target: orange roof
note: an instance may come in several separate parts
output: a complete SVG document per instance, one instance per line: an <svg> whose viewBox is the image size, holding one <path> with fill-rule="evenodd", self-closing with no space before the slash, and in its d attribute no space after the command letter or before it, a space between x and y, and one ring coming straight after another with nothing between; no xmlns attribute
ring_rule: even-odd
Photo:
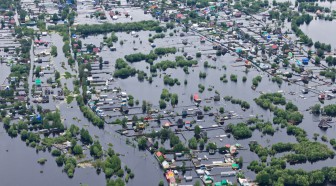
<svg viewBox="0 0 336 186"><path fill-rule="evenodd" d="M170 170L166 172L166 176L165 174L167 180L172 179L170 178L174 178L174 174L173 171Z"/></svg>
<svg viewBox="0 0 336 186"><path fill-rule="evenodd" d="M158 152L156 152L157 157L163 156L162 155L162 154L159 150Z"/></svg>

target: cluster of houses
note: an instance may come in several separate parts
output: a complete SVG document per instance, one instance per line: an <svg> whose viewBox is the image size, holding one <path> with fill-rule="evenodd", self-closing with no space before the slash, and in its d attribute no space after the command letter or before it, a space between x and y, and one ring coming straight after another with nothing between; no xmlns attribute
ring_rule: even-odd
<svg viewBox="0 0 336 186"><path fill-rule="evenodd" d="M195 151L190 151L191 154L177 153L171 153L165 154L159 151L157 151L153 154L160 164L161 168L165 170L165 177L169 184L169 185L174 186L181 182L183 180L187 183L193 181L193 177L200 177L202 182L206 185L211 186L221 186L232 185L231 181L224 178L229 177L235 177L239 172L240 167L235 161L234 155L237 151L230 153L224 155L224 160L214 160L214 157L210 162L208 157L205 154L204 157L199 157L199 154ZM188 165L184 168L190 170L195 169L196 175L181 174L181 161L186 162L183 166ZM254 184L246 179L239 178L239 184L246 186L251 186ZM152 142L152 138L147 138L147 146L151 146ZM212 173L212 169L220 170L220 172ZM236 145L231 146L236 148ZM240 147L239 143L237 146ZM219 180L217 182L214 180ZM228 169L231 168L231 170Z"/></svg>

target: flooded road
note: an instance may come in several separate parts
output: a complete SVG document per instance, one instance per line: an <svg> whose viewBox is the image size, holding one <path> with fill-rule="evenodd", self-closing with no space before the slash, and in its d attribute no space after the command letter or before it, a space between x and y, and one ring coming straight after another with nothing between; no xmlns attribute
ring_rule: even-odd
<svg viewBox="0 0 336 186"><path fill-rule="evenodd" d="M4 84L5 81L7 81L7 78L10 73L10 67L5 64L7 63L1 63L0 66L0 83L1 85Z"/></svg>

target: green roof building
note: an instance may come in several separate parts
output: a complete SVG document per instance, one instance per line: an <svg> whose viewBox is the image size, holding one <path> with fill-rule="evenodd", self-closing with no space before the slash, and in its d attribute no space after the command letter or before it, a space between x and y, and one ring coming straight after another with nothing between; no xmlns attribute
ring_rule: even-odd
<svg viewBox="0 0 336 186"><path fill-rule="evenodd" d="M41 80L39 78L35 80L35 85L37 86L41 86Z"/></svg>

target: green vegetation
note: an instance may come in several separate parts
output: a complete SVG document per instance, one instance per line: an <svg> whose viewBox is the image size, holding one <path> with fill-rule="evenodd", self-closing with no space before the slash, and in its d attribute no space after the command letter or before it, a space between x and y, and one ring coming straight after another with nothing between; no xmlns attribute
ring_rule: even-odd
<svg viewBox="0 0 336 186"><path fill-rule="evenodd" d="M199 78L205 79L207 75L207 73L205 72L200 72L199 74Z"/></svg>
<svg viewBox="0 0 336 186"><path fill-rule="evenodd" d="M98 24L88 25L88 24L76 26L76 33L79 33L85 35L89 35L106 33L113 32L122 32L133 31L150 30L154 30L158 29L159 25L159 22L153 21L140 21L140 22L120 23L111 24L111 23Z"/></svg>
<svg viewBox="0 0 336 186"><path fill-rule="evenodd" d="M222 74L224 75L220 77L220 80L224 82L225 83L229 82L228 81L226 77L226 74Z"/></svg>
<svg viewBox="0 0 336 186"><path fill-rule="evenodd" d="M252 132L248 126L246 125L248 124L243 123L239 123L235 125L233 124L229 124L227 127L228 132L231 132L236 139L243 139L250 138L252 136Z"/></svg>
<svg viewBox="0 0 336 186"><path fill-rule="evenodd" d="M204 90L205 89L204 85L200 84L198 84L198 88L199 88L198 92L202 93Z"/></svg>
<svg viewBox="0 0 336 186"><path fill-rule="evenodd" d="M271 122L262 122L264 121L257 118L251 118L246 122L249 124L255 124L255 126L251 126L250 129L252 130L257 129L263 133L264 134L273 135L275 133L275 129L273 127Z"/></svg>
<svg viewBox="0 0 336 186"><path fill-rule="evenodd" d="M175 61L171 61L167 60L156 63L153 67L154 68L153 71L156 72L156 69L160 69L164 71L169 68L174 68L179 67L183 68L184 67L190 67L197 64L197 61L195 60L187 60L182 56L176 56L175 59Z"/></svg>
<svg viewBox="0 0 336 186"><path fill-rule="evenodd" d="M80 109L82 112L84 116L84 117L88 118L88 120L92 122L92 124L99 127L99 128L103 128L104 126L104 121L93 112L90 108L85 105L83 100L82 96L77 96L76 98L78 106L79 104Z"/></svg>
<svg viewBox="0 0 336 186"><path fill-rule="evenodd" d="M53 57L56 57L58 55L57 51L57 47L53 45L51 48L51 52L50 52Z"/></svg>
<svg viewBox="0 0 336 186"><path fill-rule="evenodd" d="M53 151L51 152L52 156L56 156L57 157L61 155L61 151L57 149L53 149L55 150L51 150Z"/></svg>
<svg viewBox="0 0 336 186"><path fill-rule="evenodd" d="M143 60L147 60L145 61L151 64L153 64L153 61L157 59L158 57L156 53L155 55L155 53L151 51L148 55L140 53L131 54L129 55L125 55L125 59L129 62L133 63L135 62L139 62Z"/></svg>
<svg viewBox="0 0 336 186"><path fill-rule="evenodd" d="M165 105L162 103L161 102L161 99L163 101L169 102L170 101L172 106L174 106L178 104L178 96L177 94L173 94L169 93L170 92L166 89L163 89L160 97L160 101L160 102L158 102L162 104L163 107Z"/></svg>
<svg viewBox="0 0 336 186"><path fill-rule="evenodd" d="M168 54L175 54L177 50L176 49L175 47L170 47L172 48L155 48L154 52L155 54L160 56Z"/></svg>
<svg viewBox="0 0 336 186"><path fill-rule="evenodd" d="M135 69L130 67L123 59L119 58L116 61L115 67L115 71L113 75L115 77L122 78L126 78L130 76L134 76L136 74L136 70Z"/></svg>
<svg viewBox="0 0 336 186"><path fill-rule="evenodd" d="M238 10L246 12L251 14L261 12L266 8L267 8L269 4L268 1L262 1L248 0L244 0L242 1L236 2L233 7Z"/></svg>
<svg viewBox="0 0 336 186"><path fill-rule="evenodd" d="M162 38L166 37L165 36L165 34L163 33L158 33L160 34L156 34L147 40L151 43L153 43L155 39ZM162 27L158 27L156 28L160 28Z"/></svg>
<svg viewBox="0 0 336 186"><path fill-rule="evenodd" d="M93 143L94 144L90 146L90 155L96 159L101 158L103 155L103 151L102 147L99 142L100 141L96 141Z"/></svg>
<svg viewBox="0 0 336 186"><path fill-rule="evenodd" d="M327 116L336 116L336 104L329 104L331 105L327 105L323 107L323 110Z"/></svg>
<svg viewBox="0 0 336 186"><path fill-rule="evenodd" d="M240 105L242 109L248 109L250 108L250 104L247 102L239 99L235 99L231 96L225 96L224 99L226 101L231 101L232 104L238 104Z"/></svg>
<svg viewBox="0 0 336 186"><path fill-rule="evenodd" d="M47 159L45 158L40 158L40 160L39 158L37 162L42 165L46 164L44 163L47 162Z"/></svg>
<svg viewBox="0 0 336 186"><path fill-rule="evenodd" d="M278 76L274 76L273 78L272 76L272 82L275 82L279 85L281 85L283 81L282 82L282 78Z"/></svg>
<svg viewBox="0 0 336 186"><path fill-rule="evenodd" d="M171 78L170 76L166 75L164 75L163 81L165 85L175 86L173 85L177 84L175 85L180 85L180 83L178 79L176 78Z"/></svg>
<svg viewBox="0 0 336 186"><path fill-rule="evenodd" d="M334 68L327 68L329 69L320 71L320 75L322 76L326 76L324 77L331 79L332 82L335 82L336 76L336 69Z"/></svg>
<svg viewBox="0 0 336 186"><path fill-rule="evenodd" d="M114 32L112 32L110 36L111 37L107 37L104 39L104 43L105 41L108 47L112 47L114 42L115 44L118 40L118 37L116 36Z"/></svg>
<svg viewBox="0 0 336 186"><path fill-rule="evenodd" d="M258 75L257 77L256 75L256 77L252 79L252 84L257 87L260 82L261 82L262 78L262 77Z"/></svg>
<svg viewBox="0 0 336 186"><path fill-rule="evenodd" d="M233 74L230 75L230 80L234 82L237 82L237 75Z"/></svg>

